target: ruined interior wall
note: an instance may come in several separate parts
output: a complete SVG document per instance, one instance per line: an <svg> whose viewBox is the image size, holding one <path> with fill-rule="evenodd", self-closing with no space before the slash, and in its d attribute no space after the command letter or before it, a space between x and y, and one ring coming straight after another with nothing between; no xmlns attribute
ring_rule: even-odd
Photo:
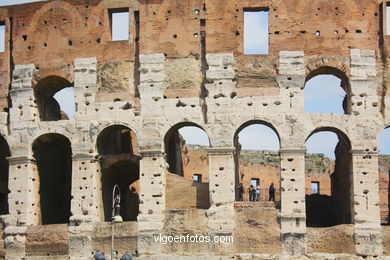
<svg viewBox="0 0 390 260"><path fill-rule="evenodd" d="M256 204L250 203L236 203L235 206L236 215L235 215L237 226L234 235L235 252L240 253L251 253L262 252L266 254L279 254L283 250L279 236L280 232L280 227L278 223L278 215L279 211L275 209L273 204L267 205Z"/></svg>
<svg viewBox="0 0 390 260"><path fill-rule="evenodd" d="M201 183L194 181L190 179L186 179L180 176L174 174L166 173L166 201L167 199L166 208L169 209L188 209L192 208L207 209L210 207L209 194L209 183Z"/></svg>
<svg viewBox="0 0 390 260"><path fill-rule="evenodd" d="M194 174L202 174L202 183L208 183L209 181L209 166L207 152L205 149L192 149L187 144L187 150L186 148L187 153L183 156L183 166L184 178L191 180L193 179Z"/></svg>
<svg viewBox="0 0 390 260"><path fill-rule="evenodd" d="M355 244L353 238L354 231L353 229L353 225L337 225L339 226L320 228L307 228L308 253L315 253L342 254L354 254L355 250Z"/></svg>
<svg viewBox="0 0 390 260"><path fill-rule="evenodd" d="M349 149L340 141L336 147L336 158L335 171L332 175L332 200L334 204L333 213L336 218L334 223L343 224L348 224L352 223L352 215L351 194L352 190L351 175L351 159L350 155L346 151Z"/></svg>

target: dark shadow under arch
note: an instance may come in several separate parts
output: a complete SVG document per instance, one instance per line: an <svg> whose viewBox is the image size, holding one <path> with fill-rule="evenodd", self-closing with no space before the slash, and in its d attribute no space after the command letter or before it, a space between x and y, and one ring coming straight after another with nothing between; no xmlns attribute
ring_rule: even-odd
<svg viewBox="0 0 390 260"><path fill-rule="evenodd" d="M347 135L337 128L331 127L321 127L314 130L308 137L306 141L313 135L320 132L332 132L336 134L339 140L335 148L335 165L334 172L330 175L331 191L331 196L319 194L306 195L306 222L308 227L321 227L332 226L342 224L349 224L353 222L352 207L352 190L353 186L352 181L352 169L351 144Z"/></svg>
<svg viewBox="0 0 390 260"><path fill-rule="evenodd" d="M4 215L9 213L8 197L8 193L10 192L8 187L9 171L9 164L7 158L7 157L11 156L9 146L7 142L3 136L0 136L0 215Z"/></svg>
<svg viewBox="0 0 390 260"><path fill-rule="evenodd" d="M178 175L183 176L182 156L181 153L181 144L185 143L180 135L178 130L181 128L190 126L192 127L196 127L203 131L207 134L207 133L202 127L195 123L191 122L180 122L170 128L167 132L164 137L164 147L166 155L166 159L169 166L168 171ZM210 145L210 139L209 141L209 147Z"/></svg>
<svg viewBox="0 0 390 260"><path fill-rule="evenodd" d="M121 209L120 214L124 221L136 221L139 211L139 166L140 156L135 153L137 144L137 140L135 132L128 127L123 125L111 125L102 130L97 139L97 148L99 155L102 174L102 188L103 208L105 221L111 221L112 213L112 192L115 185L119 186L121 193Z"/></svg>
<svg viewBox="0 0 390 260"><path fill-rule="evenodd" d="M40 80L34 88L34 92L37 103L40 119L42 121L55 121L59 120L68 119L67 115L62 111L61 112L60 107L57 101L54 97L55 94L61 90L67 87L71 87L74 85L64 78L57 76L49 76Z"/></svg>
<svg viewBox="0 0 390 260"><path fill-rule="evenodd" d="M70 140L63 135L51 133L42 135L35 140L32 147L33 151L33 155L36 160L39 176L40 187L39 191L40 195L40 201L42 224L53 224L68 223L71 215L71 191L72 169L72 152Z"/></svg>

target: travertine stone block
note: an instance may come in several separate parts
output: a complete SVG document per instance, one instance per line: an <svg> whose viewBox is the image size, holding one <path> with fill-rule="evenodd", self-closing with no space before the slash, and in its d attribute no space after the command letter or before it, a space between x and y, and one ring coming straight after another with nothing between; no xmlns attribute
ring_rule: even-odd
<svg viewBox="0 0 390 260"><path fill-rule="evenodd" d="M305 201L305 150L301 149L280 149L281 165L281 209L280 216L282 239L282 245L283 251L291 255L301 254L306 252L306 224Z"/></svg>
<svg viewBox="0 0 390 260"><path fill-rule="evenodd" d="M209 177L210 181L209 185L210 199L210 207L207 212L208 222L208 227L215 230L219 230L223 232L233 231L235 227L234 216L234 207L233 203L235 199L235 168L233 154L235 150L231 148L212 148L208 150L209 164Z"/></svg>
<svg viewBox="0 0 390 260"><path fill-rule="evenodd" d="M70 221L78 224L81 222L98 222L103 220L103 209L101 181L102 177L101 174L99 161L95 159L97 156L86 154L75 154L73 158L72 191L71 209L72 215Z"/></svg>
<svg viewBox="0 0 390 260"><path fill-rule="evenodd" d="M166 164L161 152L157 151L147 151L141 151L142 157L140 164L140 188L141 192L140 197L140 212L138 216L139 228L139 232L151 232L160 231L163 227L163 220L164 216L163 212L165 209L165 168Z"/></svg>
<svg viewBox="0 0 390 260"><path fill-rule="evenodd" d="M24 157L9 157L10 168L9 188L11 192L9 195L9 204L10 218L12 222L11 226L15 226L36 225L41 223L40 199L39 192L39 174L35 163L32 158Z"/></svg>

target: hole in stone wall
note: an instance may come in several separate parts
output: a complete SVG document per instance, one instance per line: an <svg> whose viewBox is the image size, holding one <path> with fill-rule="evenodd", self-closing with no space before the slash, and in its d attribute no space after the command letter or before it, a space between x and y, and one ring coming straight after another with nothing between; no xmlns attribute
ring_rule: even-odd
<svg viewBox="0 0 390 260"><path fill-rule="evenodd" d="M238 129L235 135L234 141L234 145L236 149L236 155L234 156L235 166L236 200L268 200L271 198L271 200L280 201L280 168L279 141L278 135L271 125L265 122L249 121ZM247 192L252 189L251 184L254 189L254 193ZM242 195L241 183L245 191ZM259 190L258 196L256 193L256 189ZM270 193L271 188L272 197Z"/></svg>
<svg viewBox="0 0 390 260"><path fill-rule="evenodd" d="M310 113L325 113L348 114L350 110L350 99L348 78L340 71L336 69L328 67L322 67L310 73L307 77L304 90L304 111Z"/></svg>
<svg viewBox="0 0 390 260"><path fill-rule="evenodd" d="M71 191L72 167L72 153L70 141L64 136L57 134L45 134L36 139L33 145L33 155L36 161L39 174L39 187L41 215L43 225L48 224L68 223L71 215L70 209Z"/></svg>
<svg viewBox="0 0 390 260"><path fill-rule="evenodd" d="M139 195L140 191L139 182L139 164L140 156L135 153L137 142L135 133L127 127L120 125L114 125L106 128L99 134L97 141L97 147L100 158L100 163L102 171L102 194L103 200L105 221L111 221L112 207L112 193L114 185L118 185L121 193L121 200L120 204L121 208L120 213L124 221L136 221L139 211Z"/></svg>
<svg viewBox="0 0 390 260"><path fill-rule="evenodd" d="M0 137L0 215L3 215L8 214L8 195L9 191L8 187L9 171L9 164L7 159L6 158L10 156L11 156L10 150L7 142L1 135Z"/></svg>
<svg viewBox="0 0 390 260"><path fill-rule="evenodd" d="M111 29L111 40L113 41L128 40L129 38L129 9L127 8L122 8L118 9L109 9L109 13Z"/></svg>
<svg viewBox="0 0 390 260"><path fill-rule="evenodd" d="M386 2L386 19L385 23L386 31L386 35L390 35L390 2Z"/></svg>
<svg viewBox="0 0 390 260"><path fill-rule="evenodd" d="M317 131L306 140L307 153L305 157L306 201L306 214L307 220L306 222L308 227L324 227L352 223L352 218L351 211L352 211L350 190L351 182L351 163L350 144L348 138L338 130L325 128Z"/></svg>
<svg viewBox="0 0 390 260"><path fill-rule="evenodd" d="M269 14L268 8L245 8L244 11L244 51L243 49L244 54L268 54L269 48L268 40L269 35L268 34L269 30L268 25L268 12Z"/></svg>
<svg viewBox="0 0 390 260"><path fill-rule="evenodd" d="M378 184L379 188L379 204L381 220L381 224L390 224L390 180L390 163L389 165L390 157L390 128L384 129L379 137L378 152L378 168L379 166L378 172L379 176L378 180L379 180ZM369 173L365 172L366 176ZM375 146L373 150L375 151Z"/></svg>
<svg viewBox="0 0 390 260"><path fill-rule="evenodd" d="M5 34L6 28L5 23L4 21L0 21L0 52L5 52L6 39L5 38L6 35Z"/></svg>
<svg viewBox="0 0 390 260"><path fill-rule="evenodd" d="M197 125L189 123L184 123L173 126L167 133L164 139L166 158L168 165L168 170L170 174L167 175L167 185L166 189L167 199L167 209L178 208L195 208L208 209L210 205L209 198L209 163L207 150L210 146L209 139L206 133ZM181 195L186 194L185 197Z"/></svg>
<svg viewBox="0 0 390 260"><path fill-rule="evenodd" d="M74 103L74 98L72 84L65 79L57 76L49 76L37 82L39 83L34 87L34 92L40 116L41 121L53 121L60 120L73 119L75 110Z"/></svg>

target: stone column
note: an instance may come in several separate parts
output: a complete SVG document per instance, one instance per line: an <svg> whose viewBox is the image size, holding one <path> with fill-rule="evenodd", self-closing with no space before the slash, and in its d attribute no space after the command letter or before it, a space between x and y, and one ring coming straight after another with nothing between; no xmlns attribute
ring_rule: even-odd
<svg viewBox="0 0 390 260"><path fill-rule="evenodd" d="M39 174L34 159L23 156L24 157L10 157L8 158L10 166L9 177L9 187L10 191L9 198L9 214L10 224L15 226L36 225L41 224L40 198L39 191Z"/></svg>
<svg viewBox="0 0 390 260"><path fill-rule="evenodd" d="M352 178L352 186L353 192L352 205L352 216L356 216L353 220L355 225L355 235L356 253L363 256L378 255L382 255L382 249L379 202L378 171L378 154L375 152L366 152L362 150L352 150L352 167L353 171Z"/></svg>
<svg viewBox="0 0 390 260"><path fill-rule="evenodd" d="M140 97L141 109L143 115L162 116L162 105L159 101L165 99L163 94L168 85L165 81L164 74L164 67L165 57L163 53L155 53L153 54L140 54L140 83L138 89Z"/></svg>
<svg viewBox="0 0 390 260"><path fill-rule="evenodd" d="M103 209L101 183L101 175L99 162L93 154L88 154L80 153L73 156L72 175L72 194L71 209L72 215L70 218L70 224L69 249L69 253L72 259L82 259L90 255L93 250L92 239L92 234L95 222L103 221L102 214Z"/></svg>
<svg viewBox="0 0 390 260"><path fill-rule="evenodd" d="M356 115L368 115L379 116L380 105L380 101L377 93L378 81L376 77L377 76L376 63L376 57L375 50L369 50L351 49L350 58L351 56L350 84L351 91L350 95L351 99L351 114Z"/></svg>
<svg viewBox="0 0 390 260"><path fill-rule="evenodd" d="M33 78L33 74L35 70L34 64L28 64L24 65L16 65L13 72L13 76L12 80L10 94L12 101L12 106L10 109L10 122L15 123L29 121L39 121L39 115L38 111L37 106L34 101L35 101L34 91L32 87Z"/></svg>
<svg viewBox="0 0 390 260"><path fill-rule="evenodd" d="M161 244L155 242L153 236L160 234L164 226L165 194L166 179L165 172L165 159L161 150L144 150L140 152L142 157L140 161L140 211L138 217L139 238L138 243L138 252L141 254L161 254L162 249Z"/></svg>
<svg viewBox="0 0 390 260"><path fill-rule="evenodd" d="M5 237L6 259L20 259L25 257L26 226L31 225L36 225L41 223L41 219L39 189L39 175L34 160L31 158L23 156L19 157L8 157L10 167L9 174L9 188L11 192L9 195L9 214L6 218L5 222L6 226L5 231Z"/></svg>
<svg viewBox="0 0 390 260"><path fill-rule="evenodd" d="M300 113L304 112L304 95L303 88L305 84L305 68L304 51L282 51L279 53L278 74L276 79L280 88L280 96L282 100L285 107L284 112L296 112Z"/></svg>
<svg viewBox="0 0 390 260"><path fill-rule="evenodd" d="M102 207L103 208L101 188L101 175L99 162L94 154L76 154L73 156L72 185L72 197L71 208L72 216L70 220L71 223L82 222L96 222L103 221Z"/></svg>
<svg viewBox="0 0 390 260"><path fill-rule="evenodd" d="M282 247L283 252L292 255L300 255L306 253L306 225L305 202L305 149L280 149L281 165L281 213L280 211Z"/></svg>
<svg viewBox="0 0 390 260"><path fill-rule="evenodd" d="M234 212L235 188L235 169L234 156L235 148L208 148L209 168L209 181L210 203L210 207L207 212L208 222L208 227L219 232L231 232L235 229Z"/></svg>
<svg viewBox="0 0 390 260"><path fill-rule="evenodd" d="M75 108L75 120L90 120L95 113L95 98L98 87L97 84L97 59L94 57L90 58L80 58L74 60L74 76L75 80L74 81Z"/></svg>

